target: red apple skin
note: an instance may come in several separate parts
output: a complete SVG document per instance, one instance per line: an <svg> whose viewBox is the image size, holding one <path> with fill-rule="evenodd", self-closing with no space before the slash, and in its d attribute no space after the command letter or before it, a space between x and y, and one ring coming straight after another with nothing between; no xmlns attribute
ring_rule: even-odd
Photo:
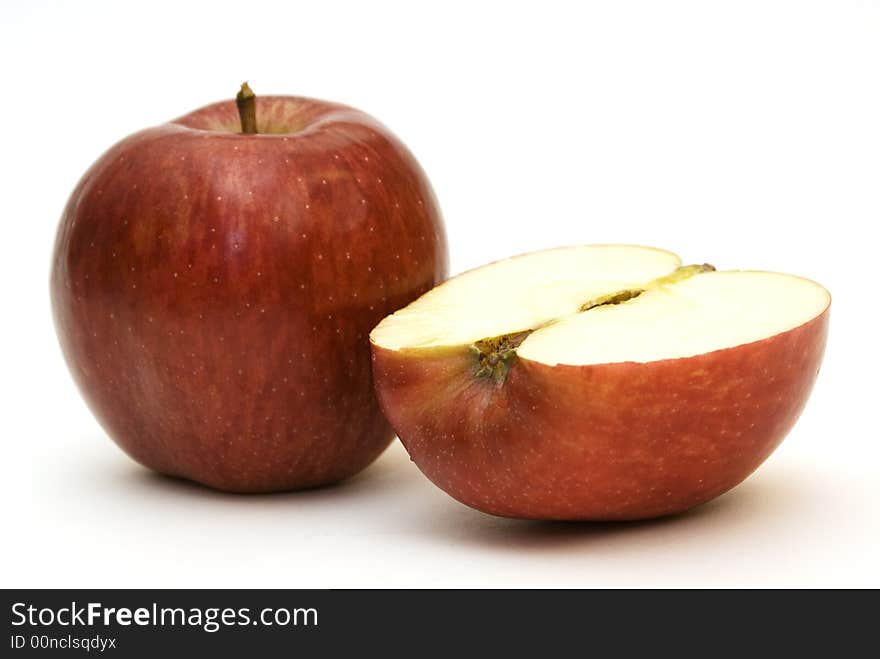
<svg viewBox="0 0 880 659"><path fill-rule="evenodd" d="M644 363L629 362L586 366L549 365L517 358L503 383L474 378L476 359L469 348L389 350L372 344L374 377L380 404L416 464L431 481L459 501L484 512L506 517L561 520L636 520L678 513L710 500L740 483L772 453L795 423L808 398L822 360L828 327L828 310L804 325L761 341L691 357Z"/></svg>
<svg viewBox="0 0 880 659"><path fill-rule="evenodd" d="M394 436L379 410L372 388L368 333L382 317L402 307L446 277L446 245L440 212L426 176L407 149L373 118L345 106L294 97L257 98L258 128L280 134L241 135L234 102L217 103L170 123L131 135L106 152L80 180L61 217L53 258L51 293L56 327L65 358L86 401L107 432L127 454L150 469L232 492L269 492L321 485L349 477L376 459Z"/></svg>

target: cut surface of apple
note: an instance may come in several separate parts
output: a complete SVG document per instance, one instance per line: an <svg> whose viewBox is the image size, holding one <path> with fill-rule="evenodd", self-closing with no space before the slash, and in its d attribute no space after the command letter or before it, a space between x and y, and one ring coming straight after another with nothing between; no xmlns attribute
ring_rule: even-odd
<svg viewBox="0 0 880 659"><path fill-rule="evenodd" d="M805 279L776 273L747 271L704 272L675 283L659 286L625 302L599 307L576 314L529 336L517 352L521 357L549 364L592 364L629 361L643 362L686 357L757 341L797 327L821 314L829 305L829 298L824 289Z"/></svg>
<svg viewBox="0 0 880 659"><path fill-rule="evenodd" d="M529 254L479 268L452 279L381 322L370 335L374 344L390 350L414 349L471 344L513 334L527 333L515 349L518 357L548 364L582 365L632 361L645 362L690 356L752 342L792 329L823 313L831 298L823 287L803 278L778 273L754 271L716 272L712 267L681 267L678 257L665 251L632 246L601 245L559 249Z"/></svg>
<svg viewBox="0 0 880 659"><path fill-rule="evenodd" d="M677 512L712 498L741 481L769 455L795 421L814 381L824 347L830 296L822 286L797 276L761 271L717 271L710 265L683 266L676 255L659 249L622 245L593 245L536 252L484 266L447 281L381 322L371 333L375 382L381 406L417 465L437 484L464 503L495 514L534 518L629 519Z"/></svg>
<svg viewBox="0 0 880 659"><path fill-rule="evenodd" d="M474 342L485 338L534 328L576 312L585 301L597 298L609 292L635 287L673 271L681 265L679 257L667 251L643 247L608 245L556 249L519 256L464 273L435 288L404 309L384 319L372 333L372 342L391 349L432 347Z"/></svg>

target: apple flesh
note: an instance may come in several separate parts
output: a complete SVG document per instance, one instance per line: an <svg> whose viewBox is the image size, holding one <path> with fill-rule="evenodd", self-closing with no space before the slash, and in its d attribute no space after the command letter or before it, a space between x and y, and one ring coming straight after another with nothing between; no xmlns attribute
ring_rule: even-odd
<svg viewBox="0 0 880 659"><path fill-rule="evenodd" d="M767 458L791 428L805 404L819 369L826 341L830 295L816 283L790 275L744 271L715 272L711 266L681 266L678 256L644 247L603 245L547 250L503 261L454 277L380 323L371 334L374 377L380 404L417 466L439 487L468 506L497 515L532 519L633 520L681 512L720 495L743 480Z"/></svg>
<svg viewBox="0 0 880 659"><path fill-rule="evenodd" d="M57 332L70 369L89 406L110 435L133 459L154 470L233 492L268 492L320 485L349 477L373 461L394 437L379 409L372 389L368 333L380 319L424 293L445 277L447 258L441 215L426 176L404 145L375 120L354 108L298 97L258 97L255 110L258 134L242 134L235 102L222 102L128 137L106 152L81 179L62 214L54 252L51 291Z"/></svg>

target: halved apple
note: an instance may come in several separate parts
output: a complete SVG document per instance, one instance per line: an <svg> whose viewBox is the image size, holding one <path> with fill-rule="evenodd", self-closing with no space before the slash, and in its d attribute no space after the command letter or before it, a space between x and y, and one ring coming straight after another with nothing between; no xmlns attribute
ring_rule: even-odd
<svg viewBox="0 0 880 659"><path fill-rule="evenodd" d="M712 499L742 481L769 456L797 420L815 380L826 342L830 296L821 285L796 276L758 271L715 271L710 265L682 267L678 256L662 250L627 245L595 245L541 251L494 263L452 278L381 322L371 333L374 379L380 405L417 466L439 487L468 506L496 515L540 519L640 519L676 513Z"/></svg>

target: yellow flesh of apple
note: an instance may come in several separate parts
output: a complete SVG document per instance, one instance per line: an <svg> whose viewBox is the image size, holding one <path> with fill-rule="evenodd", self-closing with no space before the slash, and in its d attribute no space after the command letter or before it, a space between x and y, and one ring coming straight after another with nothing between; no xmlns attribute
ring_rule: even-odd
<svg viewBox="0 0 880 659"><path fill-rule="evenodd" d="M826 290L812 281L789 275L751 271L702 272L683 278L670 275L680 267L680 259L671 253L650 248L616 245L597 245L549 250L520 256L476 269L449 280L383 321L371 333L373 343L390 350L463 346L512 333L534 330L515 348L518 357L551 365L562 364L578 365L623 362L645 362L691 356L756 341L798 327L824 312L831 300ZM644 291L620 302L582 310L592 302L622 291Z"/></svg>

